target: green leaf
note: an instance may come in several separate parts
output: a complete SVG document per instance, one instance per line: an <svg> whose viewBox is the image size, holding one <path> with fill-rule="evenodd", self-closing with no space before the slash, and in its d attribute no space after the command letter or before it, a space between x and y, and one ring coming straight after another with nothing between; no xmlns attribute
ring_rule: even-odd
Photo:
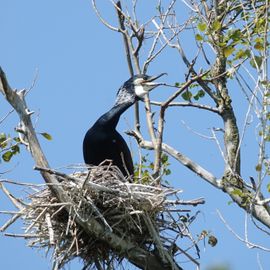
<svg viewBox="0 0 270 270"><path fill-rule="evenodd" d="M206 32L204 31L208 28L207 27L206 23L198 23L197 28L200 30L198 31L204 32Z"/></svg>
<svg viewBox="0 0 270 270"><path fill-rule="evenodd" d="M256 171L258 172L262 170L262 166L259 164L257 164L255 168Z"/></svg>
<svg viewBox="0 0 270 270"><path fill-rule="evenodd" d="M255 56L253 57L255 58L251 59L250 64L253 68L257 69L257 67L260 68L262 64L263 58L259 56Z"/></svg>
<svg viewBox="0 0 270 270"><path fill-rule="evenodd" d="M2 142L1 144L0 142L0 147L1 149L5 149L6 148L8 144L6 142Z"/></svg>
<svg viewBox="0 0 270 270"><path fill-rule="evenodd" d="M6 139L7 140L6 134L2 133L0 133L0 148L4 149L7 145Z"/></svg>
<svg viewBox="0 0 270 270"><path fill-rule="evenodd" d="M216 245L218 242L217 238L215 236L211 235L209 235L208 240L208 244L213 247L216 246Z"/></svg>
<svg viewBox="0 0 270 270"><path fill-rule="evenodd" d="M229 38L233 40L234 42L238 42L242 37L243 36L241 30L239 29L234 29L236 30L232 30L229 34Z"/></svg>
<svg viewBox="0 0 270 270"><path fill-rule="evenodd" d="M7 138L5 133L0 133L0 143L6 140Z"/></svg>
<svg viewBox="0 0 270 270"><path fill-rule="evenodd" d="M199 100L201 98L205 96L205 92L203 90L199 90L195 96L193 97L195 100Z"/></svg>
<svg viewBox="0 0 270 270"><path fill-rule="evenodd" d="M161 163L164 164L167 162L168 162L168 155L164 154L162 154L161 159Z"/></svg>
<svg viewBox="0 0 270 270"><path fill-rule="evenodd" d="M249 49L247 49L243 52L245 52L245 56L249 58L251 57L251 53Z"/></svg>
<svg viewBox="0 0 270 270"><path fill-rule="evenodd" d="M237 51L235 55L235 59L239 59L248 58L251 56L250 51L248 49L244 50L241 49Z"/></svg>
<svg viewBox="0 0 270 270"><path fill-rule="evenodd" d="M265 26L266 22L265 18L262 17L258 19L255 23L254 31L255 33L259 33L263 31L264 31Z"/></svg>
<svg viewBox="0 0 270 270"><path fill-rule="evenodd" d="M230 46L225 48L224 49L223 51L226 58L230 56L235 50L235 48Z"/></svg>
<svg viewBox="0 0 270 270"><path fill-rule="evenodd" d="M14 137L13 140L18 143L21 143L21 141L19 137Z"/></svg>
<svg viewBox="0 0 270 270"><path fill-rule="evenodd" d="M186 91L182 94L182 98L187 101L191 101L190 100L192 97L192 93L191 92L187 90L188 91Z"/></svg>
<svg viewBox="0 0 270 270"><path fill-rule="evenodd" d="M192 89L198 87L198 84L196 83L194 83L190 85L189 88L190 89Z"/></svg>
<svg viewBox="0 0 270 270"><path fill-rule="evenodd" d="M214 21L212 25L212 29L213 31L217 31L221 29L221 23L217 20L215 21Z"/></svg>
<svg viewBox="0 0 270 270"><path fill-rule="evenodd" d="M188 220L188 218L187 217L182 215L181 217L180 215L180 220L183 222L187 222Z"/></svg>
<svg viewBox="0 0 270 270"><path fill-rule="evenodd" d="M256 37L254 40L255 43L264 43L264 39L260 37Z"/></svg>
<svg viewBox="0 0 270 270"><path fill-rule="evenodd" d="M200 98L205 96L205 92L203 90L199 90L197 94L198 94Z"/></svg>
<svg viewBox="0 0 270 270"><path fill-rule="evenodd" d="M18 145L13 145L11 148L13 156L14 155L18 153L20 153L20 149Z"/></svg>
<svg viewBox="0 0 270 270"><path fill-rule="evenodd" d="M42 136L48 140L52 140L52 136L49 134L45 132L39 134L43 135Z"/></svg>
<svg viewBox="0 0 270 270"><path fill-rule="evenodd" d="M227 43L225 42L218 42L218 46L222 48L226 47Z"/></svg>
<svg viewBox="0 0 270 270"><path fill-rule="evenodd" d="M239 189L234 189L231 193L232 195L236 195L242 197L243 196L243 192Z"/></svg>
<svg viewBox="0 0 270 270"><path fill-rule="evenodd" d="M262 80L264 81L261 81L261 84L264 86L269 87L270 83L270 82L266 80Z"/></svg>
<svg viewBox="0 0 270 270"><path fill-rule="evenodd" d="M267 186L267 191L270 192L270 183L268 183Z"/></svg>
<svg viewBox="0 0 270 270"><path fill-rule="evenodd" d="M164 171L165 175L170 175L171 174L171 170L169 169L165 169Z"/></svg>
<svg viewBox="0 0 270 270"><path fill-rule="evenodd" d="M264 46L261 42L257 42L254 46L254 48L258 50L259 51L263 51L264 50Z"/></svg>
<svg viewBox="0 0 270 270"><path fill-rule="evenodd" d="M270 142L270 135L266 135L264 139L266 142Z"/></svg>
<svg viewBox="0 0 270 270"><path fill-rule="evenodd" d="M13 155L14 154L10 151L8 151L2 155L2 157L5 162L9 162Z"/></svg>
<svg viewBox="0 0 270 270"><path fill-rule="evenodd" d="M203 38L200 34L196 34L195 37L196 40L199 41L203 41Z"/></svg>

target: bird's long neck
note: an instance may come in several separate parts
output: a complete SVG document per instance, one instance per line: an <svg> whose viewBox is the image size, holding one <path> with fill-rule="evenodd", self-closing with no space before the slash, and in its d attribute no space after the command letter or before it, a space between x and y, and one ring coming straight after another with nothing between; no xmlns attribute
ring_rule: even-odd
<svg viewBox="0 0 270 270"><path fill-rule="evenodd" d="M122 113L128 109L133 103L134 102L125 102L127 103L115 104L113 108L99 118L95 124L101 125L105 127L107 126L111 128L116 128L117 125L120 117Z"/></svg>

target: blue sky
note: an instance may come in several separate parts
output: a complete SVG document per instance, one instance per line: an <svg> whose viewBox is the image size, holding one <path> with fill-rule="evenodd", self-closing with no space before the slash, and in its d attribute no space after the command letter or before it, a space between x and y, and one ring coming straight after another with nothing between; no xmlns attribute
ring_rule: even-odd
<svg viewBox="0 0 270 270"><path fill-rule="evenodd" d="M29 87L38 73L36 85L27 98L30 109L35 111L34 119L38 132L48 132L53 136L53 140L49 142L40 137L42 145L51 166L55 168L70 164L82 162L82 142L85 132L96 119L113 105L117 89L129 76L123 51L122 37L118 34L110 31L102 25L91 8L90 1L57 1L11 0L1 2L0 26L1 24L0 64L7 74L11 86L20 89ZM203 196L206 200L206 205L193 209L202 211L192 229L195 235L204 230L209 230L220 240L215 248L201 246L201 265L203 270L208 266L217 263L223 263L231 266L231 270L246 269L259 269L257 259L258 253L265 270L269 263L268 254L248 249L227 230L216 214L218 208L230 224L242 236L244 232L244 213L236 206L228 204L229 198L171 159L173 173L168 179L174 186L184 190L183 196L186 200ZM210 134L209 128L221 126L222 122L208 113L189 109L172 109L167 115L165 140L219 176L223 173L223 162L214 142L198 138L183 125L182 120L193 129L204 134ZM25 240L7 238L0 235L0 268L13 270L18 269L34 269L45 270L50 269L50 260L44 257L44 253L25 247ZM19 181L40 183L44 180L32 170L34 162L26 151L22 151L21 155L14 158L12 164L1 164L3 169L14 169L5 177ZM173 62L177 56L174 52L168 52L167 57L161 57L156 64L150 67L149 74L169 72L166 81L170 83L183 80L185 71L184 66L178 61ZM255 146L249 139L254 137L254 133L251 129L247 134L247 142L243 147L243 177L255 175L254 166L257 156ZM131 108L122 118L117 129L123 134L133 124L133 112ZM237 114L241 126L246 104L242 97L234 93ZM100 5L102 12L110 21L115 22L115 13L108 1L101 1ZM0 128L14 135L13 128L19 121L14 113ZM265 237L250 227L250 239L261 244L266 244ZM163 89L158 93L153 93L153 98L160 99L170 94L169 89ZM193 48L189 46L192 35L182 41L188 54L193 54ZM142 9L142 17L155 13L155 8L150 5ZM1 118L10 108L2 98L0 98ZM10 205L1 193L0 198L1 210L10 209ZM80 262L71 263L70 269L80 269ZM129 138L125 137L127 141L132 143L132 148L136 157L136 144ZM182 264L185 269L196 269L192 264ZM4 223L4 217L0 215L0 223ZM14 226L13 231L19 228Z"/></svg>

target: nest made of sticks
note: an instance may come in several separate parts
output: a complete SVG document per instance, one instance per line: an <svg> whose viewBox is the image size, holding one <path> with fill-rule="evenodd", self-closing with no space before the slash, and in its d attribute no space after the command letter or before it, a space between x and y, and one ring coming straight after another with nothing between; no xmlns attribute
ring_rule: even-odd
<svg viewBox="0 0 270 270"><path fill-rule="evenodd" d="M71 199L67 202L59 202L48 186L40 188L35 187L35 192L29 195L26 203L20 205L19 217L24 221L24 235L28 240L28 246L45 249L51 252L54 265L53 269L59 269L75 257L82 258L86 267L99 262L109 261L113 258L118 261L122 259L122 255L117 253L104 241L86 233L76 221L76 215L85 221L95 218L103 226L117 235L128 239L139 247L151 249L151 246L156 244L164 246L168 245L168 237L162 237L162 231L172 228L176 238L187 234L187 228L183 225L179 214L177 219L170 211L178 212L175 206L184 203L177 196L179 190L157 186L154 182L142 185L139 181L130 183L115 166L95 166L81 172L77 172L69 175L50 170L49 171L57 176L66 195ZM202 199L193 201L193 205L204 203ZM14 220L2 228L6 229ZM185 210L178 209L179 213ZM176 197L172 201L172 195Z"/></svg>

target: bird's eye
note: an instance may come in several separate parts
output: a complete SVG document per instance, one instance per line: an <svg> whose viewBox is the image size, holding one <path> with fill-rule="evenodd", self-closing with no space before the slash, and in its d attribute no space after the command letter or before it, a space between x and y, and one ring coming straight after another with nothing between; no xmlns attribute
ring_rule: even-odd
<svg viewBox="0 0 270 270"><path fill-rule="evenodd" d="M142 78L137 78L134 82L135 85L138 85L143 83L144 81L144 79Z"/></svg>

